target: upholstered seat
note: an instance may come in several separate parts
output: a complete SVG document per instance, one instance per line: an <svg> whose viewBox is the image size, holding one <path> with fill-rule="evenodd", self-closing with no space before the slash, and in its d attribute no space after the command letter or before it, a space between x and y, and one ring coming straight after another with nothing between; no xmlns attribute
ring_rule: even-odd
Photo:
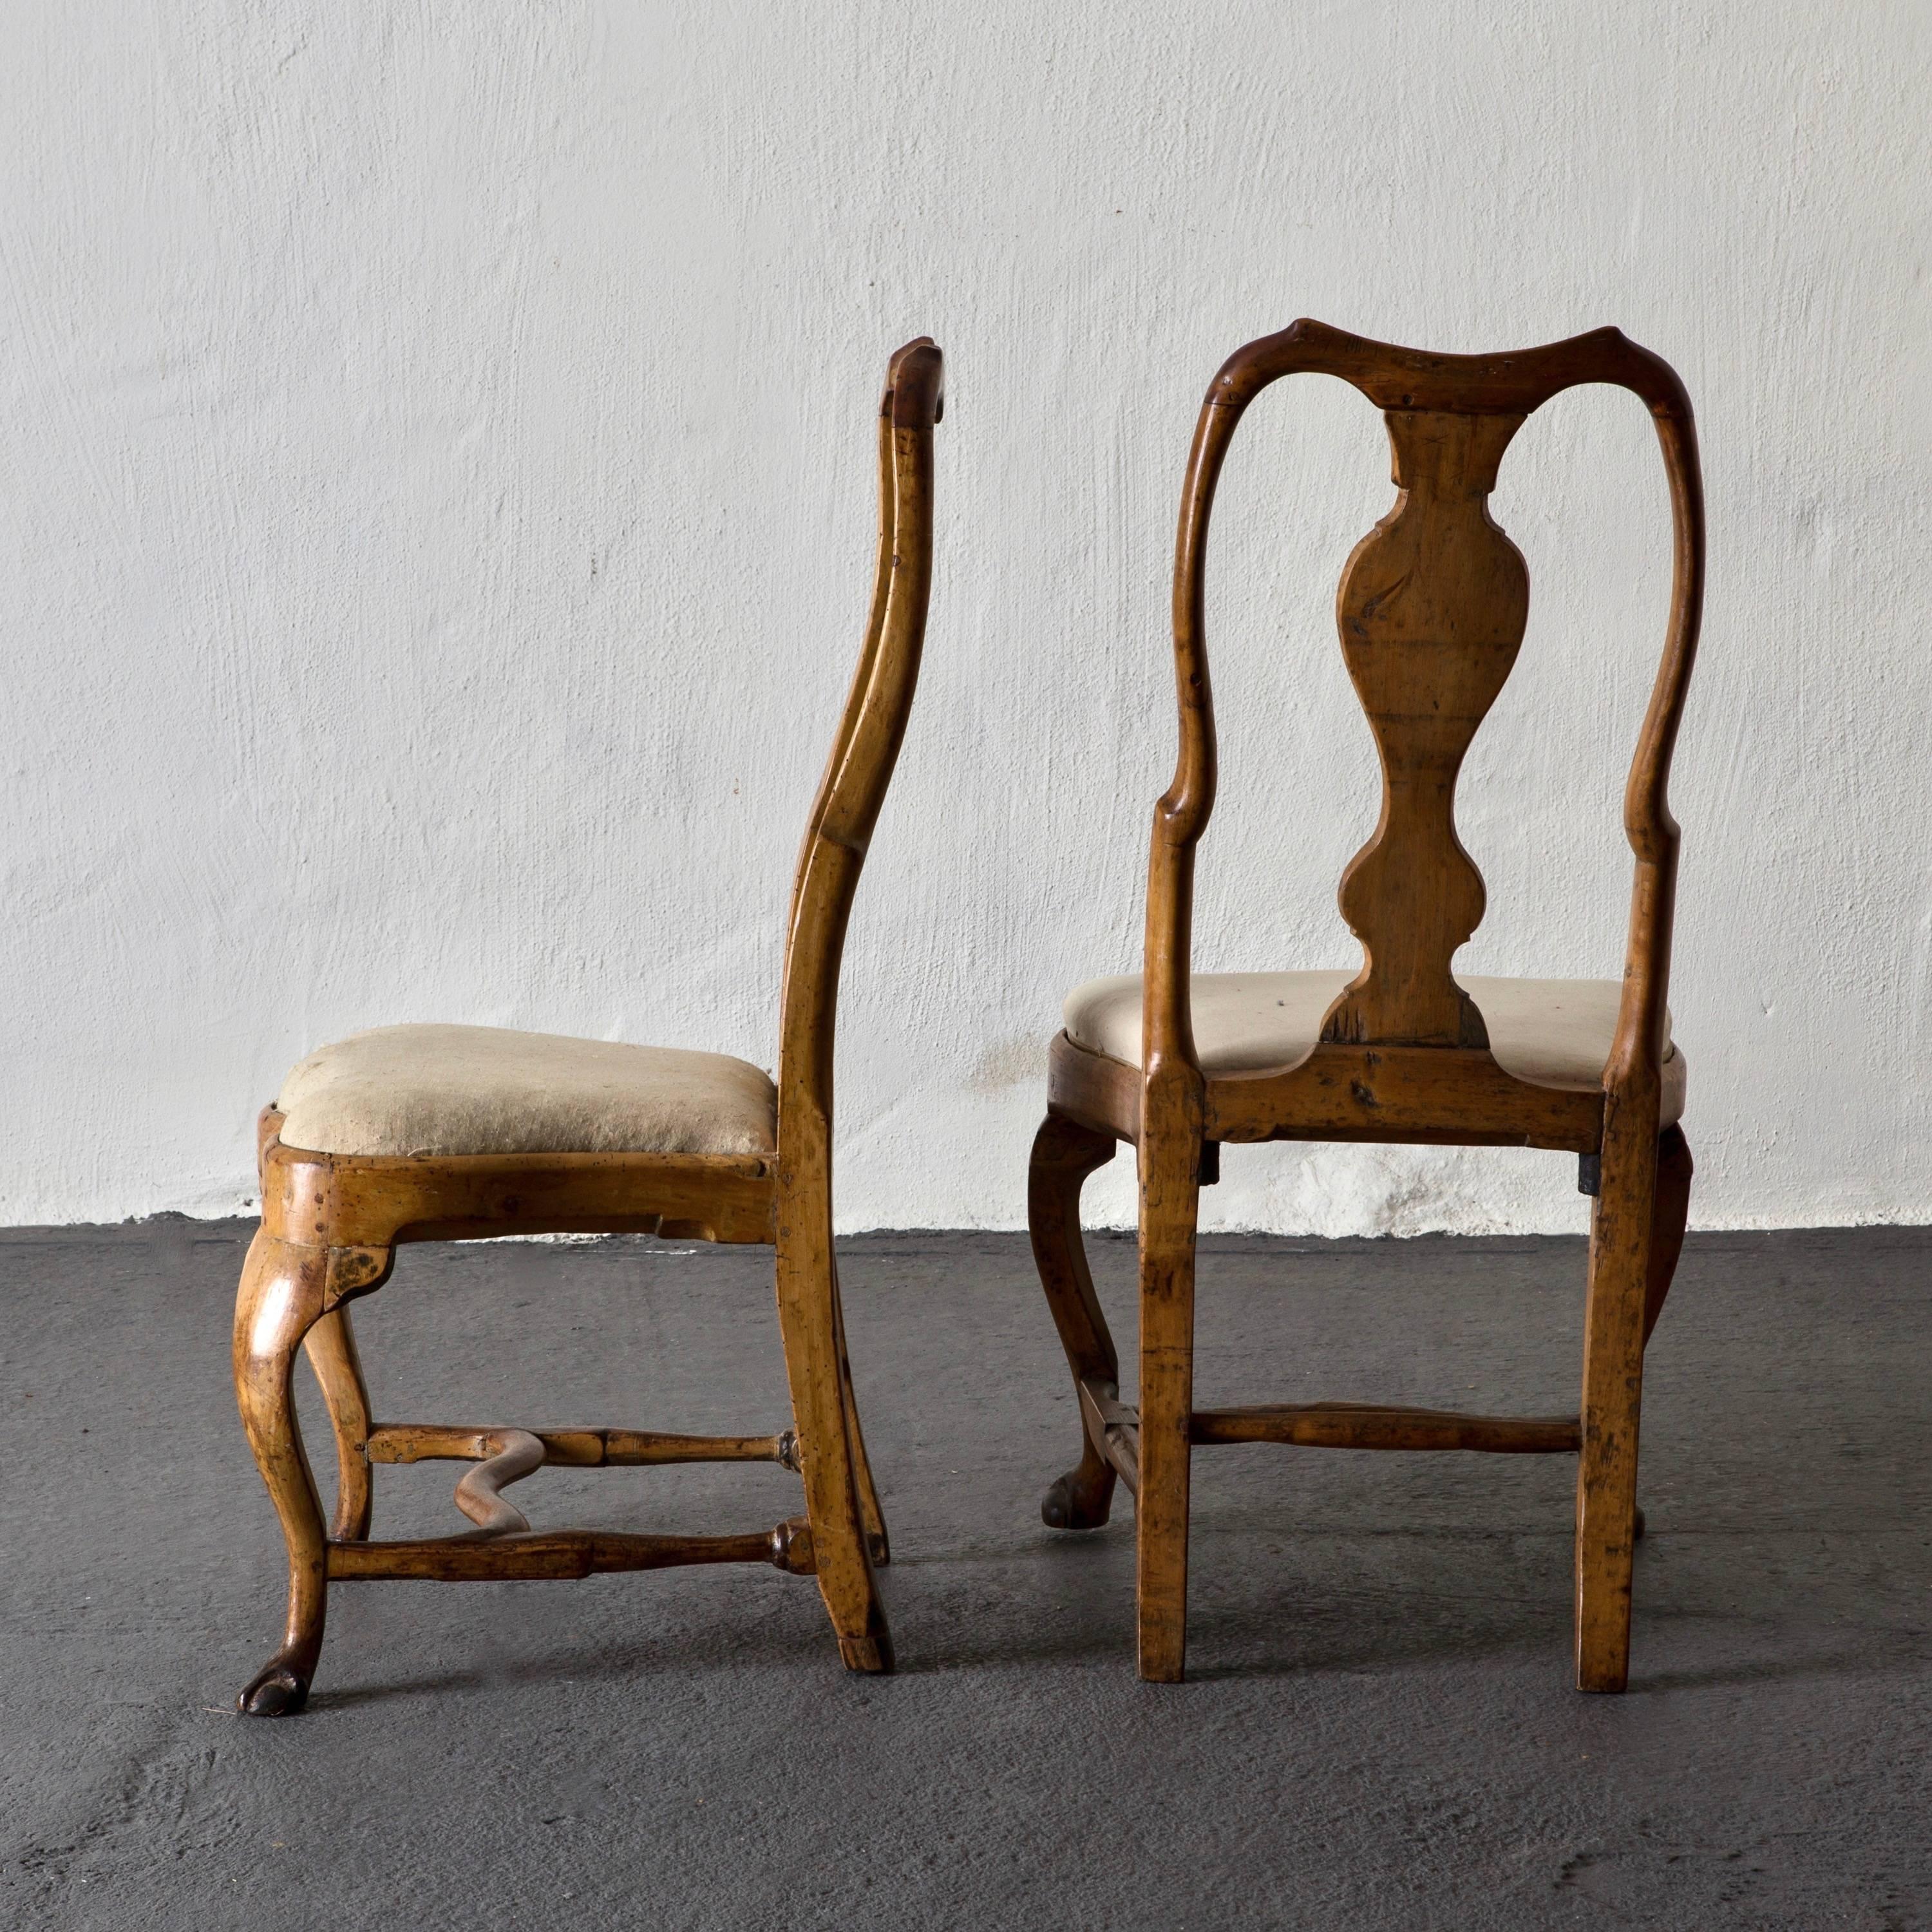
<svg viewBox="0 0 1932 1932"><path fill-rule="evenodd" d="M416 1156L562 1152L740 1154L770 1152L776 1146L776 1090L762 1070L730 1056L462 1024L404 1024L359 1033L310 1054L286 1076L275 1105L284 1116L278 1136L284 1147L336 1155Z"/></svg>
<svg viewBox="0 0 1932 1932"><path fill-rule="evenodd" d="M1561 980L1462 976L1459 980L1485 1018L1494 1058L1507 1072L1538 1085L1585 1090L1600 1088L1616 1024L1622 986L1611 980ZM1328 1007L1354 975L1347 970L1197 974L1191 979L1192 1024L1200 1066L1210 1078L1293 1066L1314 1048ZM1137 1066L1141 1063L1142 978L1124 974L1088 981L1068 996L1063 1010L1066 1032L1077 1045ZM1686 1091L1686 1064L1672 1044L1666 1044L1660 1126L1670 1126L1682 1115Z"/></svg>

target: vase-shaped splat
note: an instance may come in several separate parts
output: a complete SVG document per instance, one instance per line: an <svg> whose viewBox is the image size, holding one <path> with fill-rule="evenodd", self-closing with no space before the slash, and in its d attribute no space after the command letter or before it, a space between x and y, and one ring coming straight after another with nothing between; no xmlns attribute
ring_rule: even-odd
<svg viewBox="0 0 1932 1932"><path fill-rule="evenodd" d="M1483 878L1456 836L1453 808L1456 776L1468 746L1507 679L1522 642L1528 611L1528 571L1520 553L1487 514L1498 463L1522 416L1394 410L1386 413L1399 495L1394 507L1352 554L1337 595L1338 622L1345 660L1377 742L1384 784L1376 832L1346 870L1339 893L1341 912L1365 950L1364 968L1324 1017L1324 1040L1484 1047L1489 1042L1480 1014L1450 974L1450 959L1479 924L1486 904Z"/></svg>

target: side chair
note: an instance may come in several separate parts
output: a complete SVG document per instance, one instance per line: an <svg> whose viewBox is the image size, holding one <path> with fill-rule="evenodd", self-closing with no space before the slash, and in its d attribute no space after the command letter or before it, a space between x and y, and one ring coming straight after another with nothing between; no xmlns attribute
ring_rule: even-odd
<svg viewBox="0 0 1932 1932"><path fill-rule="evenodd" d="M816 1579L848 1669L890 1672L893 1654L873 1570L889 1560L886 1530L866 1458L848 1362L831 1229L833 1038L842 941L861 869L906 728L920 665L932 566L932 428L943 407L942 353L923 337L892 358L878 428L880 524L870 618L857 669L807 826L794 879L784 967L778 1079L734 1057L466 1026L396 1025L352 1036L310 1054L292 1071L259 1123L262 1218L242 1276L232 1332L234 1384L250 1448L278 1512L289 1553L289 1604L283 1646L237 1700L244 1714L279 1715L301 1710L316 1669L331 1583L385 1577L460 1581L563 1578L693 1564L759 1562ZM614 1427L544 1428L375 1423L351 1330L349 1304L386 1284L401 1244L566 1232L639 1233L775 1247L778 1308L791 1398L790 1426L761 1435L712 1438ZM775 1461L802 1476L805 1513L767 1530L688 1537L532 1528L501 1490L545 1462L577 1466ZM465 1534L410 1540L371 1541L372 1466L427 1460L467 1462L455 1501L477 1528ZM333 1520L326 1527L292 1398L295 1354L304 1346L326 1399L340 1471Z"/></svg>
<svg viewBox="0 0 1932 1932"><path fill-rule="evenodd" d="M1238 351L1215 376L1200 416L1182 496L1172 597L1180 743L1176 776L1154 813L1142 974L1093 981L1072 992L1049 1057L1048 1111L1031 1154L1028 1216L1038 1271L1074 1378L1084 1434L1079 1464L1048 1489L1042 1514L1050 1527L1090 1530L1106 1521L1117 1478L1136 1496L1138 1670L1146 1680L1180 1682L1185 1660L1190 1457L1194 1446L1254 1442L1328 1448L1577 1454L1574 1670L1580 1689L1616 1693L1627 1684L1641 1384L1645 1348L1667 1294L1684 1230L1693 1163L1681 1127L1687 1076L1666 1007L1678 834L1666 787L1700 627L1705 550L1700 478L1690 403L1672 368L1612 328L1515 355L1442 356L1373 343L1305 320ZM1332 1402L1197 1411L1192 1400L1198 1190L1218 1180L1220 1144L1285 1139L1527 1146L1573 1152L1593 1204L1579 1414L1537 1420ZM1454 826L1454 790L1465 752L1514 665L1528 615L1527 567L1486 508L1502 457L1524 419L1555 394L1586 382L1632 390L1653 416L1672 503L1675 575L1666 639L1627 783L1624 823L1636 862L1622 984L1453 976L1450 962L1482 917L1486 890ZM1383 411L1393 454L1395 506L1348 557L1336 598L1341 649L1381 754L1380 822L1342 878L1340 904L1364 952L1360 971L1192 974L1190 954L1194 857L1214 802L1217 758L1203 615L1206 542L1218 476L1244 409L1270 383L1298 372L1341 377ZM1139 1405L1122 1402L1117 1356L1081 1246L1080 1190L1123 1141L1138 1153Z"/></svg>

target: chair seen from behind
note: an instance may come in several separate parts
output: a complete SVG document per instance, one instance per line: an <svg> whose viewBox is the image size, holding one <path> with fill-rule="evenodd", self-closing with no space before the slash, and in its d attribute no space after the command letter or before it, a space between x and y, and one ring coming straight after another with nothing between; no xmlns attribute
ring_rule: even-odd
<svg viewBox="0 0 1932 1932"><path fill-rule="evenodd" d="M1686 1077L1666 1007L1678 837L1666 787L1698 634L1705 559L1701 487L1690 404L1670 367L1611 328L1513 356L1438 356L1378 344L1306 320L1239 350L1217 374L1202 410L1182 496L1172 603L1180 742L1176 777L1154 814L1143 972L1077 988L1050 1054L1048 1110L1031 1156L1029 1216L1038 1270L1074 1377L1084 1427L1080 1462L1048 1490L1042 1513L1051 1526L1086 1530L1106 1522L1117 1480L1136 1493L1139 1671L1149 1680L1179 1681L1185 1659L1190 1456L1194 1447L1221 1444L1577 1454L1574 1664L1580 1688L1620 1691L1628 1676L1640 1395L1645 1348L1667 1293L1684 1235L1692 1162L1680 1127ZM1218 1180L1220 1144L1281 1139L1530 1146L1574 1153L1592 1208L1579 1414L1525 1419L1334 1402L1197 1411L1192 1396L1198 1190ZM1554 394L1586 382L1622 386L1648 406L1660 446L1672 509L1675 574L1666 642L1627 783L1623 820L1636 863L1622 982L1456 977L1450 963L1484 914L1484 881L1455 833L1454 794L1463 755L1514 664L1528 616L1526 565L1487 512L1500 461L1522 421ZM1217 754L1203 610L1209 520L1222 463L1245 409L1272 382L1297 372L1340 376L1382 410L1393 452L1396 504L1347 560L1336 602L1342 656L1378 747L1383 786L1380 821L1342 878L1340 909L1364 951L1359 971L1193 974L1190 960L1194 858L1215 800ZM1139 1402L1122 1401L1117 1356L1081 1247L1080 1188L1123 1141L1137 1147L1139 1188Z"/></svg>

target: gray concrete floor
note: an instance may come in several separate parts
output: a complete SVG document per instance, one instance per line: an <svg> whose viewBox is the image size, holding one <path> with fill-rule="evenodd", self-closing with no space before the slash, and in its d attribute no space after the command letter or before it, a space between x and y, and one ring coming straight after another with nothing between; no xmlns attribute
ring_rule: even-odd
<svg viewBox="0 0 1932 1932"><path fill-rule="evenodd" d="M1196 1457L1190 1684L1144 1687L1132 1676L1131 1504L1094 1536L1045 1531L1036 1499L1077 1443L1071 1396L1021 1237L868 1237L843 1249L854 1364L896 1542L885 1582L902 1669L889 1681L844 1674L811 1583L748 1568L510 1586L338 1586L310 1712L280 1724L236 1720L232 1694L272 1649L281 1611L280 1539L230 1406L226 1312L247 1230L175 1221L0 1234L4 1754L0 1754L0 1923L15 1928L1029 1928L1932 1927L1932 1488L1924 1365L1932 1360L1932 1229L1693 1238L1650 1358L1633 1688L1624 1699L1584 1699L1568 1687L1570 1460L1216 1450ZM765 1254L612 1242L414 1250L357 1318L379 1412L388 1419L759 1430L785 1416ZM1385 1398L1540 1413L1574 1406L1582 1250L1566 1240L1314 1243L1219 1238L1203 1244L1199 1400ZM768 1526L796 1508L796 1480L774 1468L538 1473L515 1492L538 1523L721 1529ZM378 1472L379 1534L456 1528L448 1465ZM1118 1334L1132 1337L1132 1244L1092 1243Z"/></svg>

